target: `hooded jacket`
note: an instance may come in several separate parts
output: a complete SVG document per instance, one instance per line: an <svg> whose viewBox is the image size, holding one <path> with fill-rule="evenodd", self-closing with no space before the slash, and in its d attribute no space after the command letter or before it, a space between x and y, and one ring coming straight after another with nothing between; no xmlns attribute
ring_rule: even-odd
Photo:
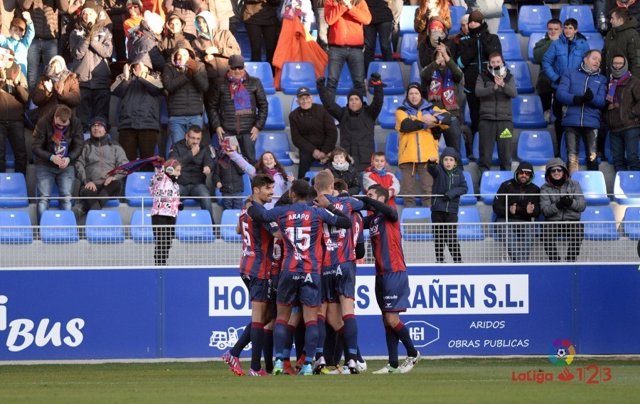
<svg viewBox="0 0 640 404"><path fill-rule="evenodd" d="M480 100L479 117L484 120L507 121L511 121L513 117L512 106L512 100L517 94L516 86L514 77L508 69L504 81L505 85L494 90L494 77L486 68L478 78L476 83L475 92L476 97Z"/></svg>
<svg viewBox="0 0 640 404"><path fill-rule="evenodd" d="M49 64L50 67L52 61L56 61L62 65L63 69L59 77L55 78L51 77L45 73L36 84L32 92L32 102L39 107L38 112L38 119L46 115L53 110L60 104L65 105L74 110L81 102L78 78L76 74L68 70L64 59L60 56L55 56ZM44 83L49 80L53 81L53 87L51 92L47 91Z"/></svg>
<svg viewBox="0 0 640 404"><path fill-rule="evenodd" d="M93 27L89 28L84 23L80 22L72 32L69 39L69 48L74 61L72 70L77 74L80 87L88 87L92 89L100 89L109 88L111 81L111 74L108 62L112 56L113 50L112 33L98 20Z"/></svg>
<svg viewBox="0 0 640 404"><path fill-rule="evenodd" d="M563 127L575 127L600 128L601 110L605 105L605 100L607 80L603 75L598 72L588 73L581 67L567 72L563 75L556 92L556 96L559 102L568 107L562 119L562 123ZM574 103L574 97L583 95L588 87L593 92L593 98L590 102L580 105Z"/></svg>
<svg viewBox="0 0 640 404"><path fill-rule="evenodd" d="M203 11L196 16L195 25L197 33L196 39L192 41L195 53L199 60L204 63L210 80L224 76L228 70L228 59L233 55L241 53L240 46L231 32L227 30L218 29L218 24L212 14L208 11ZM203 32L201 25L197 18L203 18L206 22L209 32ZM214 58L207 62L205 58L209 53ZM217 48L214 53L211 48Z"/></svg>
<svg viewBox="0 0 640 404"><path fill-rule="evenodd" d="M612 27L607 33L605 37L605 46L606 52L604 60L607 73L611 73L610 69L612 60L615 55L623 55L627 60L629 65L629 69L634 76L640 77L640 34L637 30L637 20L632 16L631 18L618 27Z"/></svg>
<svg viewBox="0 0 640 404"><path fill-rule="evenodd" d="M559 81L565 72L577 69L581 64L584 57L585 53L589 51L589 46L585 36L577 31L573 40L569 41L564 34L560 35L559 39L553 41L544 55L542 61L542 70L546 76L550 79L553 88L557 88Z"/></svg>
<svg viewBox="0 0 640 404"><path fill-rule="evenodd" d="M469 35L462 37L458 49L458 66L464 71L465 85L466 92L474 92L477 78L487 64L489 59L489 55L494 52L498 52L502 53L502 47L498 36L489 32L486 22L483 22L481 26L475 29L470 29Z"/></svg>
<svg viewBox="0 0 640 404"><path fill-rule="evenodd" d="M431 210L434 211L458 214L460 197L468 192L468 186L465 178L463 174L463 167L461 161L460 155L453 147L446 147L442 152L439 163L428 163L427 168L434 181L432 189L432 201ZM456 166L451 170L444 169L443 160L446 156L453 157L456 161Z"/></svg>
<svg viewBox="0 0 640 404"><path fill-rule="evenodd" d="M586 202L579 183L571 179L569 172L563 160L559 158L554 158L549 161L546 166L545 177L546 183L541 187L540 196L540 207L546 221L579 221L582 213L586 208ZM554 167L562 167L564 174L563 178L564 180L561 185L554 185L551 178L550 169ZM571 196L573 200L570 207L564 209L560 209L555 205L562 197L567 195Z"/></svg>
<svg viewBox="0 0 640 404"><path fill-rule="evenodd" d="M93 182L97 185L103 184L106 179L108 172L117 167L128 162L123 148L116 142L110 139L108 133L100 138L97 138L92 136L85 142L80 155L75 164L76 172L76 176L83 185L89 182ZM122 180L124 175L114 175L115 179Z"/></svg>
<svg viewBox="0 0 640 404"><path fill-rule="evenodd" d="M165 59L162 55L160 48L160 39L152 31L147 21L143 19L135 30L129 34L127 43L128 59L130 63L137 62L142 62L146 65L152 67L154 71L162 71L165 64Z"/></svg>
<svg viewBox="0 0 640 404"><path fill-rule="evenodd" d="M177 44L169 62L165 65L162 75L162 82L164 87L167 92L167 104L169 116L190 116L201 115L203 110L203 95L207 90L209 85L205 68L203 64L196 61L194 52L190 44L186 41L180 41ZM193 65L194 69L176 67L173 62L175 56L179 49L186 49L190 56L190 63Z"/></svg>
<svg viewBox="0 0 640 404"><path fill-rule="evenodd" d="M508 213L508 221L525 221L530 222L539 216L540 212L540 188L532 182L535 175L532 164L522 161L514 173L514 178L503 182L496 193L493 203L493 211L497 217L497 221L505 221ZM532 174L527 183L521 185L517 179L517 173L523 169L530 170ZM532 213L527 213L527 206L529 202L534 203L534 209ZM509 207L514 203L517 205L515 214L511 213Z"/></svg>
<svg viewBox="0 0 640 404"><path fill-rule="evenodd" d="M185 41L191 42L196 38L192 35L182 31L178 33L174 33L168 29L165 23L165 27L161 36L159 47L164 58L166 62L170 62L172 55L175 49L176 44L180 41ZM174 18L178 18L182 23L182 27L184 28L186 24L184 20L175 12L170 14L167 18L167 22Z"/></svg>

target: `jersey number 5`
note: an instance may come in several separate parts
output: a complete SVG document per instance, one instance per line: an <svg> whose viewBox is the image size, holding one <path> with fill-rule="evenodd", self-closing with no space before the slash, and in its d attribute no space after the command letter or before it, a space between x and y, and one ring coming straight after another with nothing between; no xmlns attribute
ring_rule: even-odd
<svg viewBox="0 0 640 404"><path fill-rule="evenodd" d="M311 228L307 226L308 227L299 227L295 228L287 227L285 230L286 236L291 243L297 250L304 251L308 250L310 246L310 234Z"/></svg>

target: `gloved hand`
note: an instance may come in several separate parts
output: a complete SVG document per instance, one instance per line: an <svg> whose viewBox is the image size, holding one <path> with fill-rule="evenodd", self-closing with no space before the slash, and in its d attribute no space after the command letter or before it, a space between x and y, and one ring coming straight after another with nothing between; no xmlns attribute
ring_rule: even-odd
<svg viewBox="0 0 640 404"><path fill-rule="evenodd" d="M572 205L573 199L571 196L565 195L560 198L556 203L556 207L559 209L566 209L570 207Z"/></svg>
<svg viewBox="0 0 640 404"><path fill-rule="evenodd" d="M187 73L193 75L196 71L198 67L198 66L197 62L193 59L190 58L186 63L186 65Z"/></svg>
<svg viewBox="0 0 640 404"><path fill-rule="evenodd" d="M592 101L594 96L592 90L589 88L587 88L583 95L584 99L585 102L589 102Z"/></svg>
<svg viewBox="0 0 640 404"><path fill-rule="evenodd" d="M377 72L375 72L371 74L369 80L369 85L371 86L375 86L382 85L382 80L381 75Z"/></svg>
<svg viewBox="0 0 640 404"><path fill-rule="evenodd" d="M573 103L576 105L582 105L586 103L585 97L583 96L574 96L573 99Z"/></svg>
<svg viewBox="0 0 640 404"><path fill-rule="evenodd" d="M326 78L324 76L320 76L322 77L317 78L316 83L317 87L323 87L325 86L325 82Z"/></svg>

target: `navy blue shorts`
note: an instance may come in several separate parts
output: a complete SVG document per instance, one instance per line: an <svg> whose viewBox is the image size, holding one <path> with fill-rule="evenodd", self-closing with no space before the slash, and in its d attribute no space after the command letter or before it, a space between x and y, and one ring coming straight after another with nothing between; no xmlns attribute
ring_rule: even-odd
<svg viewBox="0 0 640 404"><path fill-rule="evenodd" d="M270 279L269 280L269 285L268 298L269 302L274 303L274 305L276 301L277 291L278 287L279 275L272 275Z"/></svg>
<svg viewBox="0 0 640 404"><path fill-rule="evenodd" d="M354 262L349 262L323 268L322 273L322 292L323 302L335 303L339 301L339 296L344 296L350 298L355 298L355 288L356 268Z"/></svg>
<svg viewBox="0 0 640 404"><path fill-rule="evenodd" d="M301 273L285 271L280 273L276 300L277 304L293 305L299 303L305 306L315 307L321 305L321 283L320 274L310 273Z"/></svg>
<svg viewBox="0 0 640 404"><path fill-rule="evenodd" d="M409 291L408 275L406 271L400 272L393 272L382 275L377 275L375 281L375 287L376 299L379 307L382 312L405 312L409 306Z"/></svg>
<svg viewBox="0 0 640 404"><path fill-rule="evenodd" d="M265 302L269 302L269 294L270 288L268 279L260 279L256 277L252 277L247 275L241 275L243 281L249 292L250 301Z"/></svg>

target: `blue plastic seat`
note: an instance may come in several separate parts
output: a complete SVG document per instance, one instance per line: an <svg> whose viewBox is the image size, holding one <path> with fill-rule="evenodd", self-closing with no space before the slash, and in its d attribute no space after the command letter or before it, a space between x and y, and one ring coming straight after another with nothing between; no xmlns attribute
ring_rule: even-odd
<svg viewBox="0 0 640 404"><path fill-rule="evenodd" d="M306 172L304 178L311 184L313 184L313 180L315 177L320 171L314 170L310 170Z"/></svg>
<svg viewBox="0 0 640 404"><path fill-rule="evenodd" d="M307 62L286 62L283 66L281 76L281 89L285 94L294 95L297 93L298 88L303 87L308 87L312 95L317 93L315 72L313 63Z"/></svg>
<svg viewBox="0 0 640 404"><path fill-rule="evenodd" d="M244 174L243 177L243 186L244 184L243 192L243 196L246 197L250 196L252 194L251 179L248 174Z"/></svg>
<svg viewBox="0 0 640 404"><path fill-rule="evenodd" d="M28 199L27 188L25 177L22 173L13 172L9 173L0 173L0 208L10 208L25 207L29 205Z"/></svg>
<svg viewBox="0 0 640 404"><path fill-rule="evenodd" d="M409 82L415 82L420 83L421 81L420 74L421 70L417 61L411 64L410 72L409 77Z"/></svg>
<svg viewBox="0 0 640 404"><path fill-rule="evenodd" d="M400 50L400 57L405 64L410 65L418 60L418 49L417 45L418 39L418 34L414 32L415 33L407 33L403 35L401 39Z"/></svg>
<svg viewBox="0 0 640 404"><path fill-rule="evenodd" d="M266 122L263 130L282 130L286 128L286 123L284 119L282 105L280 99L277 95L267 95L268 107L268 113Z"/></svg>
<svg viewBox="0 0 640 404"><path fill-rule="evenodd" d="M241 211L242 210L236 209L227 209L222 212L221 221L221 238L226 242L242 242L242 236L236 232L236 229Z"/></svg>
<svg viewBox="0 0 640 404"><path fill-rule="evenodd" d="M624 216L622 220L622 230L625 236L632 240L640 240L640 207L635 207L630 206L626 208Z"/></svg>
<svg viewBox="0 0 640 404"><path fill-rule="evenodd" d="M341 95L346 95L350 92L353 87L353 81L350 72L348 64L345 63L342 68L341 72L336 89L336 94ZM327 78L329 77L328 66L325 69L325 77Z"/></svg>
<svg viewBox="0 0 640 404"><path fill-rule="evenodd" d="M458 214L458 223L459 223L457 231L458 240L463 241L479 241L485 238L479 211L478 208L469 206L460 206Z"/></svg>
<svg viewBox="0 0 640 404"><path fill-rule="evenodd" d="M583 213L582 211L581 220L584 224L584 236L585 240L597 241L612 240L619 240L620 235L617 230L613 210L608 206L587 206Z"/></svg>
<svg viewBox="0 0 640 404"><path fill-rule="evenodd" d="M179 212L176 224L176 238L182 242L195 243L205 243L215 241L215 237L213 231L211 215L207 210L184 210Z"/></svg>
<svg viewBox="0 0 640 404"><path fill-rule="evenodd" d="M390 131L387 135L385 143L385 153L387 162L389 165L398 166L398 157L399 137L398 133L394 131Z"/></svg>
<svg viewBox="0 0 640 404"><path fill-rule="evenodd" d="M554 152L553 141L551 135L548 131L522 131L519 136L517 147L517 155L520 161L525 161L529 162L533 165L545 165L550 159L554 157Z"/></svg>
<svg viewBox="0 0 640 404"><path fill-rule="evenodd" d="M154 173L155 172L135 172L127 176L125 187L125 198L127 201L129 206L134 207L141 207L150 208L152 204L152 198L149 191L149 186Z"/></svg>
<svg viewBox="0 0 640 404"><path fill-rule="evenodd" d="M137 209L133 211L130 222L130 234L133 241L137 243L153 243L154 239L152 228L152 226L150 210Z"/></svg>
<svg viewBox="0 0 640 404"><path fill-rule="evenodd" d="M40 220L40 236L43 243L48 244L65 244L76 243L79 241L79 237L76 219L72 211L62 210L47 210L42 213Z"/></svg>
<svg viewBox="0 0 640 404"><path fill-rule="evenodd" d="M534 56L533 51L536 43L545 37L546 33L547 32L534 32L532 33L531 33L528 40L527 51L527 57L530 62L533 63Z"/></svg>
<svg viewBox="0 0 640 404"><path fill-rule="evenodd" d="M273 74L271 66L268 62L245 62L245 69L249 75L254 77L259 78L262 83L264 90L266 94L275 94L276 92Z"/></svg>
<svg viewBox="0 0 640 404"><path fill-rule="evenodd" d="M474 193L474 189L473 182L470 171L463 171L464 176L467 184L467 189L468 187L467 193L463 194L460 199L460 205L463 206L474 205L477 203L477 199Z"/></svg>
<svg viewBox="0 0 640 404"><path fill-rule="evenodd" d="M473 138L472 146L473 150L473 155L477 157L481 156L480 155L479 150L479 134L477 131L475 135ZM494 142L494 145L492 154L491 165L500 165L500 161L498 153L497 142Z"/></svg>
<svg viewBox="0 0 640 404"><path fill-rule="evenodd" d="M466 7L458 6L450 6L451 24L452 25L448 35L453 36L460 32L460 21L462 17L466 14Z"/></svg>
<svg viewBox="0 0 640 404"><path fill-rule="evenodd" d="M88 243L109 244L124 243L124 231L122 219L118 210L90 210L87 215L86 222L86 235Z"/></svg>
<svg viewBox="0 0 640 404"><path fill-rule="evenodd" d="M293 165L289 155L290 149L288 135L282 132L260 132L257 137L255 147L257 157L261 156L264 152L269 151L275 155L277 159L282 165L287 166Z"/></svg>
<svg viewBox="0 0 640 404"><path fill-rule="evenodd" d="M512 32L499 32L498 35L502 48L502 52L504 60L524 60L521 53L520 47L520 43L516 34Z"/></svg>
<svg viewBox="0 0 640 404"><path fill-rule="evenodd" d="M517 95L512 101L512 105L514 125L515 128L526 129L545 129L547 126L547 122L545 121L542 103L539 96L535 95Z"/></svg>
<svg viewBox="0 0 640 404"><path fill-rule="evenodd" d="M519 8L518 15L518 24L517 26L519 31L522 36L528 36L535 32L546 32L547 23L552 17L551 11L549 7L545 5L523 5Z"/></svg>
<svg viewBox="0 0 640 404"><path fill-rule="evenodd" d="M406 33L410 33L415 32L414 25L415 12L418 6L407 5L402 7L401 17L400 15L399 29L400 35L404 35Z"/></svg>
<svg viewBox="0 0 640 404"><path fill-rule="evenodd" d="M640 171L618 171L614 181L614 197L616 202L623 205L640 205Z"/></svg>
<svg viewBox="0 0 640 404"><path fill-rule="evenodd" d="M512 32L514 31L512 27L511 28L511 23L508 8L503 3L502 10L502 15L500 19L499 27L498 28L498 32L502 33L503 32Z"/></svg>
<svg viewBox="0 0 640 404"><path fill-rule="evenodd" d="M381 127L385 129L394 129L396 124L396 118L395 114L398 107L401 106L405 96L397 95L385 95L383 101L383 105L380 113L378 117L378 122Z"/></svg>
<svg viewBox="0 0 640 404"><path fill-rule="evenodd" d="M33 242L33 230L28 211L22 210L0 210L0 244L29 244Z"/></svg>
<svg viewBox="0 0 640 404"><path fill-rule="evenodd" d="M402 210L401 217L401 233L404 240L409 241L429 241L433 239L431 224L431 210L427 207L406 207Z"/></svg>
<svg viewBox="0 0 640 404"><path fill-rule="evenodd" d="M546 182L545 175L545 170L535 170L534 173L533 181L532 182L536 185L541 188L545 183Z"/></svg>
<svg viewBox="0 0 640 404"><path fill-rule="evenodd" d="M576 171L571 176L571 178L579 183L585 198L587 205L609 205L609 200L606 190L606 185L603 173L599 171Z"/></svg>
<svg viewBox="0 0 640 404"><path fill-rule="evenodd" d="M346 95L337 95L334 100L336 104L337 104L341 107L346 107L348 103L348 99Z"/></svg>
<svg viewBox="0 0 640 404"><path fill-rule="evenodd" d="M508 180L513 179L513 173L510 171L486 171L482 173L480 184L480 188L481 200L487 205L492 205L495 196L500 186L503 182Z"/></svg>
<svg viewBox="0 0 640 404"><path fill-rule="evenodd" d="M516 87L518 94L523 94L534 93L534 87L528 63L525 61L506 61L506 65L514 77Z"/></svg>
<svg viewBox="0 0 640 404"><path fill-rule="evenodd" d="M367 75L369 78L373 72L378 72L386 86L384 89L384 93L388 95L395 94L405 94L405 89L400 62L388 61L374 61L369 64ZM370 92L372 93L372 88L370 88Z"/></svg>
<svg viewBox="0 0 640 404"><path fill-rule="evenodd" d="M589 45L589 49L592 50L597 50L602 51L604 48L604 39L600 33L598 32L588 32L583 34L587 39L587 41Z"/></svg>
<svg viewBox="0 0 640 404"><path fill-rule="evenodd" d="M577 20L578 24L578 30L583 33L588 32L597 32L594 24L594 20L591 5L563 5L560 10L559 19L564 23L565 20L569 18L573 18Z"/></svg>

